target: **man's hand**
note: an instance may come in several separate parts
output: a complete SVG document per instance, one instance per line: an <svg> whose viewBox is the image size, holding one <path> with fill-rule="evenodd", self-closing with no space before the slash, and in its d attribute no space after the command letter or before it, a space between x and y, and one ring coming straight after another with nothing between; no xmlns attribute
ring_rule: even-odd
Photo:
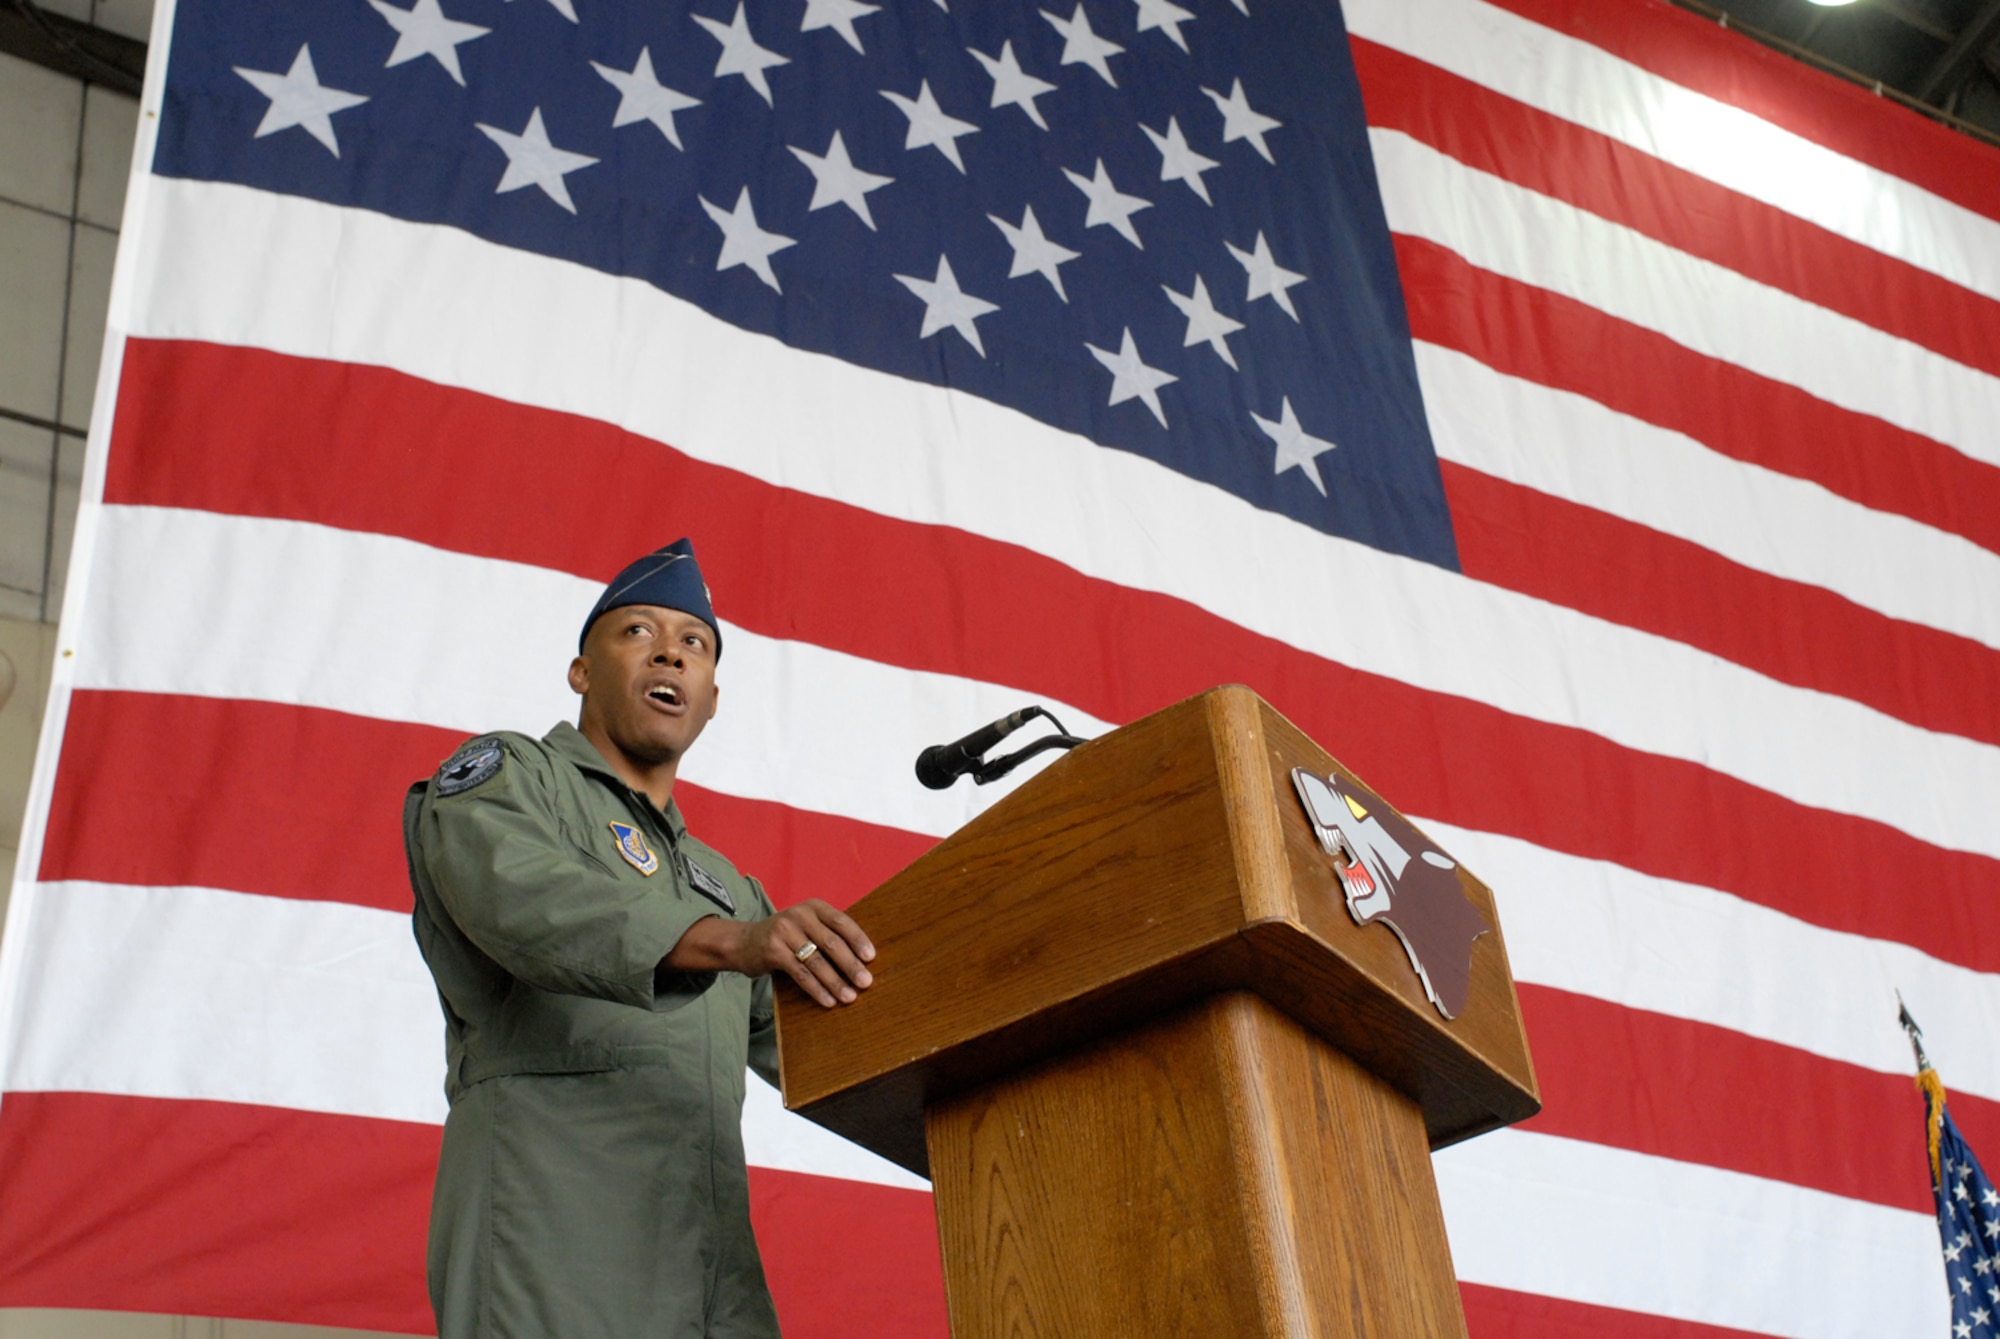
<svg viewBox="0 0 2000 1339"><path fill-rule="evenodd" d="M864 964L875 957L875 948L855 920L821 900L811 899L756 922L739 922L711 916L694 923L664 960L662 966L675 971L732 971L754 977L782 971L824 1008L853 1002L872 982L872 974ZM816 946L802 961L799 955L808 943Z"/></svg>

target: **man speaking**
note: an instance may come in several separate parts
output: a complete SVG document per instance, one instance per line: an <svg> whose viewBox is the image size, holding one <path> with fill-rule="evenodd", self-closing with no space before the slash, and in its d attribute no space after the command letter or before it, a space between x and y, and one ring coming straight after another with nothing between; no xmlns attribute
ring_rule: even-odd
<svg viewBox="0 0 2000 1339"><path fill-rule="evenodd" d="M721 633L689 541L681 539L620 571L586 617L567 681L583 699L577 727L559 723L540 740L505 732L473 738L409 794L404 816L418 943L436 981L446 1020L448 1113L432 1212L427 1279L441 1339L733 1339L779 1333L751 1227L740 1123L746 1065L777 1082L771 972L784 971L824 1007L850 1003L871 984L872 945L850 917L815 899L776 913L761 886L689 833L671 796L679 764L716 711Z"/></svg>

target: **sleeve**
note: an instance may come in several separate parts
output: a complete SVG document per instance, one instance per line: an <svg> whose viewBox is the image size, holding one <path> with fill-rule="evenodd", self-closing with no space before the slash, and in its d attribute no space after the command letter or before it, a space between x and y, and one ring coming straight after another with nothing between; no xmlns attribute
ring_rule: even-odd
<svg viewBox="0 0 2000 1339"><path fill-rule="evenodd" d="M773 977L767 975L753 979L748 1058L750 1068L774 1088L780 1088ZM747 877L758 904L757 917L766 917L775 914L775 909L760 882L753 877Z"/></svg>
<svg viewBox="0 0 2000 1339"><path fill-rule="evenodd" d="M553 804L549 779L537 774L543 765L504 743L505 758L497 774L460 794L433 797L423 837L425 865L446 911L467 939L511 975L542 990L607 999L646 1008L675 1007L699 995L714 979L708 974L664 973L656 985L656 968L692 924L713 912L674 896L671 890L620 877L569 841Z"/></svg>

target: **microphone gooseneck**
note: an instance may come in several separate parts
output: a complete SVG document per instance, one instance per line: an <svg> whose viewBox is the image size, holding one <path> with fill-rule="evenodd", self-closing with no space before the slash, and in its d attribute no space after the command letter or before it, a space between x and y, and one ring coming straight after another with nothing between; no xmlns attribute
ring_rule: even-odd
<svg viewBox="0 0 2000 1339"><path fill-rule="evenodd" d="M1030 705L977 729L959 740L926 748L917 757L914 769L918 780L929 789L940 790L950 787L960 776L970 774L977 784L985 784L1008 773L1027 758L1050 748L1072 748L1086 741L1070 735L1057 719L1043 707ZM1038 740L1014 754L987 763L983 755L1031 719L1047 718L1059 733Z"/></svg>

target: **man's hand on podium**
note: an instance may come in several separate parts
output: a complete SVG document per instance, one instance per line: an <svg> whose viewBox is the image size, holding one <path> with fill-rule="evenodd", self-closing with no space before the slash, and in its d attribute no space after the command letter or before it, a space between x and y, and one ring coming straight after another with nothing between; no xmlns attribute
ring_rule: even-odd
<svg viewBox="0 0 2000 1339"><path fill-rule="evenodd" d="M661 964L672 971L733 971L752 977L783 971L823 1008L852 1003L874 980L865 963L873 960L876 950L857 922L821 899L810 899L758 921L742 922L711 916L694 923Z"/></svg>

